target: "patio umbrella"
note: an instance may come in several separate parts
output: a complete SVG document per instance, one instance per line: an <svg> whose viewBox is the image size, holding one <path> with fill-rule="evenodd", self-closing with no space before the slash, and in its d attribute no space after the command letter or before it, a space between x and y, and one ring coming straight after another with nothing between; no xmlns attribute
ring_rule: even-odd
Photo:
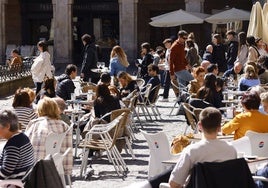
<svg viewBox="0 0 268 188"><path fill-rule="evenodd" d="M256 2L252 7L250 18L248 29L247 36L254 35L252 36L258 37L262 37L263 33L263 16L261 4L258 2Z"/></svg>
<svg viewBox="0 0 268 188"><path fill-rule="evenodd" d="M250 16L250 12L244 10L233 8L232 9L226 10L219 13L213 15L205 19L205 21L210 22L208 23L223 24L237 21L248 20L249 20Z"/></svg>
<svg viewBox="0 0 268 188"><path fill-rule="evenodd" d="M172 27L187 24L198 24L203 23L204 20L192 14L181 9L176 11L175 11L162 15L151 18L153 21L149 23L151 26L158 27Z"/></svg>
<svg viewBox="0 0 268 188"><path fill-rule="evenodd" d="M265 3L263 7L263 41L267 43L268 43L268 34L266 30L267 30L268 26L268 3Z"/></svg>
<svg viewBox="0 0 268 188"><path fill-rule="evenodd" d="M187 13L191 14L202 19L204 19L212 15L198 12L191 12L187 11ZM173 14L177 14L179 10L175 10L177 11L168 12L170 13L161 14L161 15L150 18L152 21L159 19L163 17L168 16Z"/></svg>

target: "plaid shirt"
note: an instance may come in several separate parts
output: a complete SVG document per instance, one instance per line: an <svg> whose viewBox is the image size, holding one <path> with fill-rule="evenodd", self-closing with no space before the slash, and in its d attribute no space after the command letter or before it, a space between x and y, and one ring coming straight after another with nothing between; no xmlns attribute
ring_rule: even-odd
<svg viewBox="0 0 268 188"><path fill-rule="evenodd" d="M61 133L62 133L68 129L68 125L61 120L57 120L51 119L47 117L40 117L31 121L30 121L26 129L25 133L29 138L33 146L35 159L36 161L40 159L44 159L46 156L45 146L45 142L47 137L50 132ZM63 163L65 174L70 175L71 175L72 171L73 163L73 154L72 150L71 150L64 159ZM60 153L64 153L68 147L72 148L72 130L67 133L65 138L63 141Z"/></svg>

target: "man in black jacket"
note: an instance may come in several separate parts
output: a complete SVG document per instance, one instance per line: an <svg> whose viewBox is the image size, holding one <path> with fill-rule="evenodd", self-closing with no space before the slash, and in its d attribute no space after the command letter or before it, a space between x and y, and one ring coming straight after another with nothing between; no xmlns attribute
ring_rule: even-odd
<svg viewBox="0 0 268 188"><path fill-rule="evenodd" d="M99 79L99 75L98 75L90 70L97 67L97 63L98 59L97 58L97 54L96 47L94 43L94 37L91 36L87 34L86 34L81 37L84 46L83 53L83 60L81 69L81 73L80 77L83 78L83 81L88 82L90 78L90 82L97 84L97 83Z"/></svg>
<svg viewBox="0 0 268 188"><path fill-rule="evenodd" d="M235 37L236 33L233 31L231 30L226 33L228 41L229 41L227 52L227 66L228 70L233 68L234 67L234 63L237 57L238 51L238 43L235 39Z"/></svg>
<svg viewBox="0 0 268 188"><path fill-rule="evenodd" d="M67 66L65 70L65 73L59 76L57 80L56 95L60 97L65 100L70 100L71 98L71 93L74 93L75 87L75 86L72 80L73 78L74 80L77 75L77 68L75 65L71 64L67 65Z"/></svg>

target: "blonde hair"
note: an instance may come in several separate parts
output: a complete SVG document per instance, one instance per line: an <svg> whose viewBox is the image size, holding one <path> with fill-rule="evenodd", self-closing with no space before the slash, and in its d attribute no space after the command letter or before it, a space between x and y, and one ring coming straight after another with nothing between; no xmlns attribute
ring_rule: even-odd
<svg viewBox="0 0 268 188"><path fill-rule="evenodd" d="M33 89L32 89L28 87L24 88L24 89L28 94L30 98L30 103L33 103L35 99L36 95Z"/></svg>
<svg viewBox="0 0 268 188"><path fill-rule="evenodd" d="M245 74L245 78L250 79L257 79L258 78L258 74L257 74L255 69L253 65L249 65L249 64L245 66L245 72L244 70Z"/></svg>
<svg viewBox="0 0 268 188"><path fill-rule="evenodd" d="M110 57L111 58L115 57L116 56L118 57L119 61L124 67L128 67L129 65L126 54L125 53L123 49L118 45L114 46L111 52Z"/></svg>
<svg viewBox="0 0 268 188"><path fill-rule="evenodd" d="M40 99L38 103L37 108L38 115L39 117L46 116L52 119L60 119L60 113L59 108L57 104L54 99L47 97L43 97L45 98Z"/></svg>
<svg viewBox="0 0 268 188"><path fill-rule="evenodd" d="M132 77L126 72L122 71L118 73L117 77L123 79L127 81L127 85L128 84L133 80ZM124 86L120 85L123 87L126 87Z"/></svg>

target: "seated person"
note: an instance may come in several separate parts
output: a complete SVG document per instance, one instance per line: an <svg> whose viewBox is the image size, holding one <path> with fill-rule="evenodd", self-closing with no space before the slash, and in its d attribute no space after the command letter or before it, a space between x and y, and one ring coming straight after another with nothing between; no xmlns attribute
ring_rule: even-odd
<svg viewBox="0 0 268 188"><path fill-rule="evenodd" d="M111 94L118 97L120 96L120 94L117 88L115 87L117 86L111 85L110 86L111 82L111 77L109 73L102 73L100 77L100 80L98 84L102 84L100 83L107 85L109 89Z"/></svg>
<svg viewBox="0 0 268 188"><path fill-rule="evenodd" d="M121 108L119 100L116 96L111 95L109 89L107 85L101 84L97 86L96 94L96 98L94 101L94 107L95 117L101 118L103 116L107 113L108 113L114 110L119 109ZM110 116L108 116L103 119L107 121L108 122L110 122Z"/></svg>
<svg viewBox="0 0 268 188"><path fill-rule="evenodd" d="M234 67L224 72L223 77L223 78L227 79L227 78L231 77L236 81L237 81L237 77L239 73L240 75L243 67L243 64L239 62L236 62L234 65Z"/></svg>
<svg viewBox="0 0 268 188"><path fill-rule="evenodd" d="M29 122L28 126L26 128L25 134L28 136L33 146L34 150L35 161L46 158L46 151L45 144L47 137L50 132L58 133L62 133L68 130L69 126L65 122L60 119L60 112L57 103L51 98L45 97L40 100L37 106L38 118ZM73 166L73 154L72 149L63 160L64 173L67 175L71 175ZM63 153L69 148L73 148L72 139L72 129L66 135L62 143L61 147L60 152Z"/></svg>
<svg viewBox="0 0 268 188"><path fill-rule="evenodd" d="M243 96L241 100L242 107L245 112L237 115L230 121L223 126L221 131L225 134L230 134L234 132L234 139L237 139L242 137L245 135L246 131L250 130L255 132L264 133L268 132L268 128L267 124L268 120L268 116L259 112L259 108L261 99L260 99L259 95L255 92L246 92Z"/></svg>
<svg viewBox="0 0 268 188"><path fill-rule="evenodd" d="M261 169L257 170L256 175L257 176L262 176L266 178L268 178L268 164L267 164ZM254 182L256 183L256 188L268 188L268 182L258 181Z"/></svg>
<svg viewBox="0 0 268 188"><path fill-rule="evenodd" d="M201 162L221 162L226 160L235 159L237 154L236 151L228 142L217 139L217 135L220 130L221 124L221 115L220 111L212 107L208 107L201 111L199 118L199 122L198 126L202 133L202 140L196 143L188 145L186 148L184 148L176 165L171 173L170 177L169 182L171 188L181 188L185 183L187 178L190 174L191 170L196 163Z"/></svg>
<svg viewBox="0 0 268 188"><path fill-rule="evenodd" d="M204 82L205 73L205 69L202 67L200 66L196 68L194 72L194 80L191 80L188 86L188 92L190 93L191 97L196 97L196 94L199 89L203 86Z"/></svg>
<svg viewBox="0 0 268 188"><path fill-rule="evenodd" d="M250 88L250 87L255 86L260 84L260 81L258 77L258 74L255 69L252 65L246 65L245 68L245 72L244 70L245 74L240 78L238 85L240 91L245 91Z"/></svg>
<svg viewBox="0 0 268 188"><path fill-rule="evenodd" d="M258 60L258 64L259 64L263 67L264 71L262 74L259 74L259 77L261 84L265 84L268 83L268 56L260 56Z"/></svg>
<svg viewBox="0 0 268 188"><path fill-rule="evenodd" d="M31 104L30 97L26 89L18 89L15 93L15 94L12 105L14 109L15 113L16 112L19 124L19 129L25 129L28 124L30 120L36 119L38 117L36 113L32 107L31 109Z"/></svg>
<svg viewBox="0 0 268 188"><path fill-rule="evenodd" d="M65 108L66 110L66 105L65 101L61 98L60 97L56 97L52 99L57 103L57 104L59 108L60 114L60 119L64 121L66 124L71 125L71 122L69 116L64 113Z"/></svg>
<svg viewBox="0 0 268 188"><path fill-rule="evenodd" d="M75 65L71 64L67 65L67 66L65 70L65 73L59 76L57 80L56 95L65 100L70 100L71 98L71 93L74 93L75 87L74 83L73 83L72 79L75 79L77 75L77 68Z"/></svg>
<svg viewBox="0 0 268 188"><path fill-rule="evenodd" d="M211 63L212 62L212 58L213 46L211 45L207 45L206 48L206 50L204 54L203 53L203 58L202 59L207 61Z"/></svg>
<svg viewBox="0 0 268 188"><path fill-rule="evenodd" d="M261 105L260 106L259 111L267 115L268 113L268 92L264 92L260 94L261 101Z"/></svg>
<svg viewBox="0 0 268 188"><path fill-rule="evenodd" d="M120 98L122 98L126 97L132 92L135 90L139 91L139 88L136 81L126 72L119 72L117 78L118 76L118 80L120 85L119 93L120 91Z"/></svg>
<svg viewBox="0 0 268 188"><path fill-rule="evenodd" d="M150 64L148 67L148 74L150 77L149 81L145 84L150 84L152 85L151 90L149 97L149 101L152 101L154 97L156 90L152 90L154 87L161 84L160 80L158 76L159 70L158 66L153 64Z"/></svg>
<svg viewBox="0 0 268 188"><path fill-rule="evenodd" d="M1 126L0 137L2 139L8 139L3 149L2 153L0 157L0 179L21 179L25 174L27 170L33 166L34 162L34 152L33 147L28 137L23 133L18 130L18 119L15 113L9 110L4 110L0 112L0 128Z"/></svg>
<svg viewBox="0 0 268 188"><path fill-rule="evenodd" d="M49 97L51 98L56 97L55 87L56 85L56 80L53 78L45 78L44 82L44 86L43 87L40 91L37 97L36 96L37 100L37 101L41 98L45 97L43 96Z"/></svg>
<svg viewBox="0 0 268 188"><path fill-rule="evenodd" d="M222 102L223 98L223 97L222 93L217 91L217 87L216 86L217 80L216 76L212 73L207 73L205 76L204 82L204 86L201 87L198 91L196 97L197 95L197 98L201 99L211 104L215 107L218 108L223 106Z"/></svg>
<svg viewBox="0 0 268 188"><path fill-rule="evenodd" d="M8 61L8 62L10 69L14 70L21 71L23 63L21 56L19 55L19 51L17 49L13 49L11 53L11 57L12 57L10 61Z"/></svg>
<svg viewBox="0 0 268 188"><path fill-rule="evenodd" d="M213 73L216 77L218 74L219 73L217 64L210 64L207 68L207 73Z"/></svg>

